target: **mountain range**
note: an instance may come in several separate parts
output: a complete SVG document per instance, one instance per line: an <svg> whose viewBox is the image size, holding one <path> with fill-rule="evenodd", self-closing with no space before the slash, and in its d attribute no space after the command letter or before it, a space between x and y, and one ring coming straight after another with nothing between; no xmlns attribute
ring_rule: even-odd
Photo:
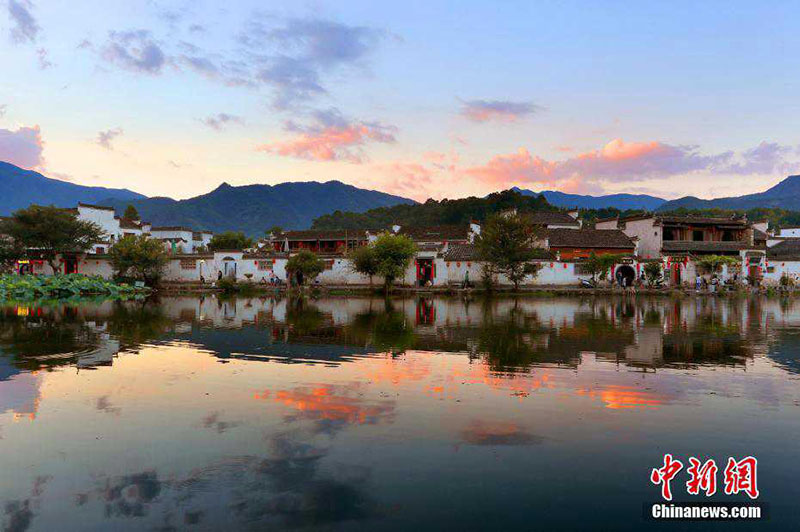
<svg viewBox="0 0 800 532"><path fill-rule="evenodd" d="M680 208L695 209L706 209L710 208L729 209L777 208L800 211L800 175L791 175L776 185L763 192L734 197L726 197L707 200L689 196L663 203L657 210L661 211L672 210Z"/></svg>
<svg viewBox="0 0 800 532"><path fill-rule="evenodd" d="M129 201L114 199L103 201L102 205L113 207L120 215L128 204L133 204L141 217L156 226L183 226L220 232L231 230L242 231L251 236L263 236L265 230L277 225L285 229L304 229L309 227L315 218L338 210L356 212L361 212L377 207L417 203L412 200L376 191L362 189L336 181L321 182L289 182L276 185L258 185L234 186L224 183L210 193L183 200L158 197Z"/></svg>
<svg viewBox="0 0 800 532"><path fill-rule="evenodd" d="M0 216L8 215L15 210L28 207L32 203L62 207L75 207L79 201L90 203L96 203L112 198L129 201L146 198L144 195L125 189L116 189L101 187L88 187L46 177L37 172L25 170L9 163L0 161Z"/></svg>
<svg viewBox="0 0 800 532"><path fill-rule="evenodd" d="M142 218L158 226L186 226L218 232L229 230L243 231L252 236L259 236L275 224L287 229L304 229L310 227L314 219L336 211L362 213L372 209L403 204L414 205L414 200L377 191L358 188L338 181L318 182L289 182L276 185L256 185L234 186L224 183L209 193L183 200L161 197L148 197L130 190L83 186L55 179L0 161L0 217L33 203L71 208L82 202L114 207L120 215L130 203L136 207ZM763 207L800 211L800 175L792 175L762 193L706 200L694 197L686 197L670 201L650 195L618 194L599 196L572 194L555 191L537 192L515 188L521 194L531 196L543 195L549 204L560 207L638 209L661 212L680 208L695 209L747 209Z"/></svg>
<svg viewBox="0 0 800 532"><path fill-rule="evenodd" d="M286 229L303 229L309 227L315 218L338 210L360 212L378 207L417 203L412 200L377 191L362 189L336 181L320 182L291 182L274 185L251 185L235 187L224 183L210 193L183 200L177 200L166 197L147 197L129 190L82 186L46 177L39 173L22 169L9 163L0 162L0 215L7 215L17 209L28 207L31 203L64 207L74 207L80 202L112 207L121 215L129 204L134 204L142 218L158 226L183 226L220 232L230 230L242 231L252 236L262 236L265 230L277 224Z"/></svg>
<svg viewBox="0 0 800 532"><path fill-rule="evenodd" d="M612 207L622 210L637 209L652 211L657 209L667 202L664 198L641 194L614 194L599 196L573 194L556 191L547 191L537 192L516 187L512 189L524 195L543 195L550 205L567 208L598 209Z"/></svg>

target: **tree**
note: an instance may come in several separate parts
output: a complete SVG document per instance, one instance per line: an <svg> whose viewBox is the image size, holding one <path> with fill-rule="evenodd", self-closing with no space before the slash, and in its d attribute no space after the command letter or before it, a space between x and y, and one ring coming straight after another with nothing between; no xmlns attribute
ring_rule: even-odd
<svg viewBox="0 0 800 532"><path fill-rule="evenodd" d="M384 287L387 294L395 280L404 275L405 271L409 265L416 252L416 246L410 237L403 235L387 234L380 235L372 245L378 266L377 273L384 277Z"/></svg>
<svg viewBox="0 0 800 532"><path fill-rule="evenodd" d="M376 255L374 246L362 246L351 250L348 256L351 263L351 267L353 271L368 276L370 285L372 285L373 280L373 276L377 274L379 270L379 263Z"/></svg>
<svg viewBox="0 0 800 532"><path fill-rule="evenodd" d="M0 274L7 272L18 260L24 256L24 249L12 238L4 235L2 226L0 224Z"/></svg>
<svg viewBox="0 0 800 532"><path fill-rule="evenodd" d="M592 280L596 282L598 278L603 279L607 277L610 270L613 266L621 260L622 256L614 254L608 254L596 255L593 251L586 260L585 265L587 270L592 276Z"/></svg>
<svg viewBox="0 0 800 532"><path fill-rule="evenodd" d="M535 275L539 269L538 265L531 262L535 259L541 257L542 250L538 247L539 233L524 217L517 214L497 214L490 217L487 221L475 243L479 258L486 263L491 273L497 273L504 274L514 285L515 290L519 288L520 283L529 275Z"/></svg>
<svg viewBox="0 0 800 532"><path fill-rule="evenodd" d="M290 257L287 263L286 269L289 275L296 275L297 280L300 285L304 284L305 280L311 281L324 270L324 262L320 260L316 254L309 250L302 250L296 254Z"/></svg>
<svg viewBox="0 0 800 532"><path fill-rule="evenodd" d="M275 236L283 233L283 229L282 227L278 225L274 225L265 231L266 236Z"/></svg>
<svg viewBox="0 0 800 532"><path fill-rule="evenodd" d="M698 259L696 262L698 268L710 274L716 273L720 271L723 265L733 266L734 265L738 265L740 261L738 257L719 255L707 255Z"/></svg>
<svg viewBox="0 0 800 532"><path fill-rule="evenodd" d="M253 245L253 240L245 235L243 232L238 232L229 231L214 235L209 244L209 249L214 251L219 250L240 250L254 246Z"/></svg>
<svg viewBox="0 0 800 532"><path fill-rule="evenodd" d="M652 262L648 262L644 267L644 275L647 281L650 286L654 285L662 276L662 265L660 261L656 261Z"/></svg>
<svg viewBox="0 0 800 532"><path fill-rule="evenodd" d="M128 204L125 210L123 215L123 219L131 221L137 221L141 219L137 210L133 204Z"/></svg>
<svg viewBox="0 0 800 532"><path fill-rule="evenodd" d="M31 205L30 207L16 211L4 224L4 233L24 248L36 251L50 266L54 272L58 272L58 268L56 258L59 253L70 252L83 252L91 248L93 244L101 240L104 235L100 227L94 223L80 220L74 212L52 206Z"/></svg>
<svg viewBox="0 0 800 532"><path fill-rule="evenodd" d="M157 283L169 259L168 253L160 240L151 239L144 235L137 236L127 236L118 241L109 251L113 267L118 277L126 277L144 281L149 286Z"/></svg>

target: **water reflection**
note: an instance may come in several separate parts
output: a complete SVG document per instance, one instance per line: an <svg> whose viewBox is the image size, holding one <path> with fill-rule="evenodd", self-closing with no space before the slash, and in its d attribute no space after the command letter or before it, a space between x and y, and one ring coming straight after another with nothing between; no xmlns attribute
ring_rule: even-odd
<svg viewBox="0 0 800 532"><path fill-rule="evenodd" d="M531 500L559 510L541 528L581 528L569 512L562 475L570 478L570 500L602 498L604 508L595 512L607 529L637 529L638 511L620 510L622 502L652 500L648 483L637 478L665 447L675 452L759 454L764 484L772 487L773 514L791 506L788 487L799 472L791 459L800 429L798 375L800 371L800 307L789 301L759 299L595 297L464 300L455 298L383 299L358 298L296 299L208 297L1 308L0 326L0 516L5 530L46 530L60 528L128 529L395 528L475 528L490 515L492 526L529 528ZM592 452L604 458L582 469L573 465ZM623 487L613 480L619 473L632 480Z"/></svg>
<svg viewBox="0 0 800 532"><path fill-rule="evenodd" d="M86 306L7 307L0 316L0 353L6 356L0 370L0 379L7 379L21 370L35 371L63 365L87 368L111 364L115 354L162 342L188 342L223 358L259 359L286 362L342 363L364 355L386 352L399 355L409 350L468 353L471 357L485 360L493 371L520 371L543 365L578 367L584 353L594 353L607 360L643 368L704 364L741 365L756 352L779 341L763 320L766 314L771 321L787 319L786 309L778 301L748 305L732 301L708 300L627 299L493 300L474 302L453 299L384 301L367 299L323 300L180 298L147 302L111 302Z"/></svg>

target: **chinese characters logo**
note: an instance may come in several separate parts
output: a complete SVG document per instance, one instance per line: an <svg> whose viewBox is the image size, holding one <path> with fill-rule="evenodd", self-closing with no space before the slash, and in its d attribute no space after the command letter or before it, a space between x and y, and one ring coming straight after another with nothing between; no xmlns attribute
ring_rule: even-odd
<svg viewBox="0 0 800 532"><path fill-rule="evenodd" d="M757 459L751 455L737 461L734 457L729 457L723 473L724 491L725 495L734 495L740 493L745 493L752 499L758 498L759 494L757 483ZM708 498L717 492L717 478L718 468L714 459L709 459L704 462L695 457L688 457L689 466L685 469L689 477L686 483L687 494L699 495L702 491ZM654 485L660 485L662 497L668 501L672 501L672 491L671 482L684 468L684 464L669 453L664 455L662 467L652 469L650 479Z"/></svg>

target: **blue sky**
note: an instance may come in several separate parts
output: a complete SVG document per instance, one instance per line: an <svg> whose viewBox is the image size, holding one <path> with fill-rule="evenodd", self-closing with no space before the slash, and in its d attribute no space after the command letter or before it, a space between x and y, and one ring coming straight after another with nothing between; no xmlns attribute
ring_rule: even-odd
<svg viewBox="0 0 800 532"><path fill-rule="evenodd" d="M0 159L81 184L126 187L151 195L187 197L207 192L223 181L240 184L332 179L420 199L467 196L513 186L587 193L642 192L668 197L737 195L761 190L800 170L798 80L800 40L794 27L800 6L790 2L601 2L298 2L294 3L244 2L46 2L34 0L0 0L0 67L6 75L0 85Z"/></svg>

